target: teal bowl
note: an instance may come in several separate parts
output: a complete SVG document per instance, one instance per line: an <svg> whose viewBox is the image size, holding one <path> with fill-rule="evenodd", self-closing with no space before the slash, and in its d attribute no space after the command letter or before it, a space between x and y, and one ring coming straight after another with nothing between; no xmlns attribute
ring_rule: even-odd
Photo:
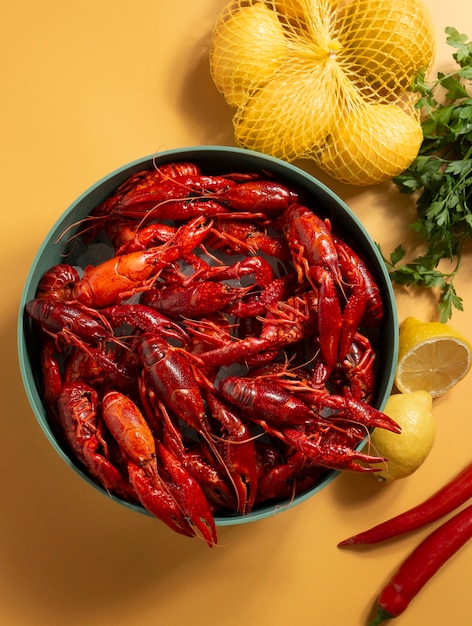
<svg viewBox="0 0 472 626"><path fill-rule="evenodd" d="M377 355L376 387L373 405L382 411L392 388L398 350L398 323L395 299L390 279L377 247L360 221L345 203L331 190L311 175L295 166L259 153L231 147L209 146L199 146L170 150L141 158L110 173L93 185L75 200L54 224L38 250L27 277L21 297L18 322L18 356L24 387L33 413L48 440L65 463L102 494L137 512L149 515L141 506L129 503L109 494L88 475L62 444L52 429L41 394L39 346L31 322L25 311L25 304L34 298L39 280L51 266L63 262L63 242L57 239L68 229L69 238L80 230L79 222L131 175L141 170L176 161L191 161L198 165L203 173L214 174L260 171L270 172L277 180L298 187L309 199L307 203L315 207L319 215L330 219L335 230L352 245L368 264L380 289L385 312L382 324L376 331L372 343ZM247 515L215 516L216 526L225 526L251 522L271 516L295 506L313 496L335 479L339 472L329 470L316 486L290 500L256 507Z"/></svg>

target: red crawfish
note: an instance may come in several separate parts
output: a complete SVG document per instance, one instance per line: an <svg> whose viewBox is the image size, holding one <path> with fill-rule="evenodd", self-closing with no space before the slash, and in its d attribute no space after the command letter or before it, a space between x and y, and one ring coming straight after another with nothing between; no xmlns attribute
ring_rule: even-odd
<svg viewBox="0 0 472 626"><path fill-rule="evenodd" d="M260 178L260 174L250 173L243 174L237 173L216 177L202 175L200 167L191 162L182 161L162 164L149 169L140 170L130 176L116 189L114 193L97 207L93 213L94 216L109 215L115 211L118 204L123 200L134 194L138 195L146 192L150 193L160 185L168 181L181 182L187 179L187 194L190 188L198 191L222 188L233 183L244 182Z"/></svg>
<svg viewBox="0 0 472 626"><path fill-rule="evenodd" d="M231 333L234 325L230 323L228 317L225 313L218 311L203 318L194 320L188 319L183 320L183 324L188 331L190 336L190 341L185 344L185 350L197 356L209 350L219 347L225 346L231 339Z"/></svg>
<svg viewBox="0 0 472 626"><path fill-rule="evenodd" d="M156 443L162 468L160 473L166 475L165 483L169 491L178 504L191 526L198 529L210 548L217 544L217 533L214 518L210 506L200 485L195 479L179 461L161 442Z"/></svg>
<svg viewBox="0 0 472 626"><path fill-rule="evenodd" d="M379 288L372 275L365 261L344 241L337 237L333 237L338 253L339 266L344 281L352 292L351 298L353 302L350 308L354 310L357 322L369 327L375 327L379 326L383 318L383 304ZM347 318L347 313L345 312L343 317ZM347 310L349 302L346 307Z"/></svg>
<svg viewBox="0 0 472 626"><path fill-rule="evenodd" d="M85 268L82 279L74 286L73 295L77 300L90 307L104 307L116 304L138 292L147 290L152 286L160 272L171 263L181 259L199 262L193 253L194 248L200 244L211 227L211 222L207 222L206 218L198 218L180 227L173 238L161 246L113 257L96 266L89 266Z"/></svg>
<svg viewBox="0 0 472 626"><path fill-rule="evenodd" d="M362 472L373 472L377 471L373 464L380 463L385 463L388 459L358 452L350 445L346 445L343 441L339 442L330 438L324 439L324 431L312 432L312 428L307 432L300 428L291 428L277 429L269 426L262 421L265 429L268 434L281 440L286 444L302 452L312 463L325 468L339 471L346 470Z"/></svg>
<svg viewBox="0 0 472 626"><path fill-rule="evenodd" d="M170 204L174 209L179 205L179 200L186 200L190 203L199 196L224 192L237 184L224 177L189 174L185 174L169 178L155 177L156 171L151 171L141 181L139 185L133 186L124 194L117 198L112 208L112 212L124 217L136 217L140 219L145 216L152 216L152 219L179 219L179 213L176 217L166 205ZM195 217L190 206L184 217L188 219ZM113 203L109 202L107 208Z"/></svg>
<svg viewBox="0 0 472 626"><path fill-rule="evenodd" d="M329 220L323 220L308 208L300 204L294 204L284 211L282 218L282 226L290 248L294 265L297 272L299 283L307 281L319 290L318 309L318 327L322 352L328 368L333 368L338 360L338 347L342 321L340 304L336 290L336 285L341 285L341 278L338 255L331 233L331 226Z"/></svg>
<svg viewBox="0 0 472 626"><path fill-rule="evenodd" d="M195 189L201 191L205 184L213 188L223 185L228 186L234 183L225 179L220 179L213 177L201 177L199 167L191 163L169 163L154 169L141 170L132 175L119 186L112 195L97 206L91 213L92 220L98 221L100 228L106 220L112 218L131 218L139 221L146 216L149 211L154 209L156 213L153 217L163 219L174 219L171 208L169 212L168 204L174 205L176 200L189 197ZM158 205L164 206L161 212L157 213ZM196 217L187 212L186 218Z"/></svg>
<svg viewBox="0 0 472 626"><path fill-rule="evenodd" d="M281 219L283 230L289 246L294 264L298 274L298 279L300 283L308 277L308 268L312 266L318 266L326 269L340 281L340 274L338 266L338 254L331 233L331 225L328 219L323 220L307 207L297 203L292 203L284 212Z"/></svg>
<svg viewBox="0 0 472 626"><path fill-rule="evenodd" d="M264 315L272 308L278 306L278 303L284 302L289 298L291 291L291 287L293 284L293 275L289 274L275 279L264 287L259 293L247 295L242 299L228 306L226 311L231 315L236 316L239 320L240 327L243 319L252 318L255 320L258 315L262 321Z"/></svg>
<svg viewBox="0 0 472 626"><path fill-rule="evenodd" d="M88 345L75 341L69 348L64 367L64 381L84 380L95 387L107 388L111 387L131 395L137 395L137 379L140 369L140 363L131 347L112 342L104 345Z"/></svg>
<svg viewBox="0 0 472 626"><path fill-rule="evenodd" d="M119 255L150 248L165 243L170 240L175 236L178 227L156 222L144 226L129 219L121 220L108 220L105 224L105 231L115 251L115 255Z"/></svg>
<svg viewBox="0 0 472 626"><path fill-rule="evenodd" d="M110 218L131 218L139 221L145 218L155 220L185 220L200 216L218 215L230 211L267 214L279 213L287 206L298 199L298 193L285 185L272 180L244 180L240 182L228 176L206 176L202 174L186 174L179 176L161 177L158 171L151 170L134 176L131 180L125 181L117 191L92 212L91 218L103 222Z"/></svg>
<svg viewBox="0 0 472 626"><path fill-rule="evenodd" d="M301 425L317 420L317 415L307 404L272 380L264 377L255 378L230 376L221 380L219 389L223 397L229 402L243 409L249 409L251 414L263 416L263 419L269 423L280 427L285 426Z"/></svg>
<svg viewBox="0 0 472 626"><path fill-rule="evenodd" d="M332 422L336 420L338 416L369 428L382 428L395 433L399 434L401 430L397 423L388 416L367 403L357 399L338 395L318 390L301 392L301 396L306 403L313 409L324 416L328 422Z"/></svg>
<svg viewBox="0 0 472 626"><path fill-rule="evenodd" d="M226 308L231 303L239 301L242 296L252 289L252 286L246 287L232 287L225 283L206 281L195 281L186 285L168 284L164 287L151 289L143 296L141 301L145 304L167 316L177 320L183 317L190 318L197 318L204 317Z"/></svg>
<svg viewBox="0 0 472 626"><path fill-rule="evenodd" d="M263 469L259 481L256 499L257 505L272 500L291 500L299 493L305 492L316 485L328 470L312 462L299 450L287 446L282 456L278 454L274 463L270 466ZM284 446L283 442L279 443Z"/></svg>
<svg viewBox="0 0 472 626"><path fill-rule="evenodd" d="M271 435L277 437L304 453L313 462L329 469L348 469L356 471L375 471L370 465L360 465L359 461L368 464L381 462L385 460L353 450L350 446L331 441L323 442L323 430L330 427L330 419L323 420L325 428L321 428L320 415L312 409L315 405L295 397L277 383L258 378L228 377L221 381L219 388L224 398L242 409L247 417L262 426ZM341 408L345 411L342 416L357 422L368 421L370 425L385 428L399 433L399 429L394 421L371 407L367 414L355 404L341 398ZM326 408L330 409L336 407L336 399L325 393L327 403ZM307 423L310 427L309 435L304 431ZM315 427L316 437L311 430L311 426ZM322 402L315 406L318 411Z"/></svg>
<svg viewBox="0 0 472 626"><path fill-rule="evenodd" d="M368 338L357 331L343 361L337 364L335 368L330 374L329 381L337 392L341 394L370 404L374 396L375 377L374 366L375 354Z"/></svg>
<svg viewBox="0 0 472 626"><path fill-rule="evenodd" d="M204 269L198 273L198 279L208 279L220 281L227 280L238 279L239 280L246 276L254 276L254 284L265 287L273 281L275 277L274 271L270 263L260 256L250 256L236 262L228 266L217 266Z"/></svg>
<svg viewBox="0 0 472 626"><path fill-rule="evenodd" d="M120 304L105 308L100 310L100 315L104 317L115 330L124 325L129 326L133 331L150 332L158 332L164 336L182 341L188 341L189 337L182 327L164 315L158 312L155 307L150 307L143 303L136 303L132 304Z"/></svg>
<svg viewBox="0 0 472 626"><path fill-rule="evenodd" d="M201 173L198 166L189 162L181 162L179 163L168 163L152 169L148 169L140 170L130 176L123 182L118 187L112 195L103 202L97 206L92 215L98 216L112 212L116 205L122 199L132 192L137 192L146 190L159 183L170 179L174 179L183 176L197 176Z"/></svg>
<svg viewBox="0 0 472 626"><path fill-rule="evenodd" d="M278 182L270 180L257 180L244 182L225 190L221 190L214 194L215 200L232 211L237 212L261 213L262 215L272 216L280 214L288 207L299 200L300 197L298 191L288 186Z"/></svg>
<svg viewBox="0 0 472 626"><path fill-rule="evenodd" d="M351 395L341 396L312 384L303 369L301 377L297 377L297 372L293 369L288 377L284 377L287 372L285 366L281 364L275 364L269 368L253 370L247 379L243 377L237 378L229 377L232 385L242 394L247 394L247 400L251 399L251 405L255 402L260 402L257 407L265 406L267 412L269 405L265 404L273 393L275 402L277 397L284 406L288 403L288 399L297 400L308 406L309 410L325 423L332 423L338 416L368 428L382 428L395 433L401 433L401 427L390 417L364 401ZM274 402L274 417L277 422L277 416ZM303 415L301 406L298 411Z"/></svg>
<svg viewBox="0 0 472 626"><path fill-rule="evenodd" d="M263 227L258 228L255 223L239 219L233 219L223 216L222 217L216 216L214 224L207 244L213 249L222 251L228 254L241 254L245 255L252 254L263 253L284 261L289 261L291 256L287 241L283 235L279 233L270 234L261 228Z"/></svg>
<svg viewBox="0 0 472 626"><path fill-rule="evenodd" d="M192 318L200 318L218 311L224 310L233 315L254 315L263 310L262 302L275 300L278 296L283 294L284 281L280 279L277 283L278 289L274 283L275 278L273 270L269 263L263 258L255 256L246 258L229 266L221 266L211 267L197 271L198 281L191 278L183 285L175 284L168 284L161 288L152 289L142 297L142 302L175 319L183 317ZM221 281L241 278L250 275L254 275L254 283L244 287L233 287ZM270 289L266 295L257 297L254 302L246 304L242 299L252 290L259 285L264 291Z"/></svg>
<svg viewBox="0 0 472 626"><path fill-rule="evenodd" d="M174 531L188 537L195 537L195 532L178 504L161 479L156 482L149 477L141 467L129 460L128 465L129 480L141 505L150 513L165 524Z"/></svg>
<svg viewBox="0 0 472 626"><path fill-rule="evenodd" d="M118 470L106 457L107 445L103 438L98 413L98 397L96 391L87 384L79 382L65 384L58 398L58 409L65 436L75 455L88 469L94 479L98 480L108 492L119 495L128 501L135 500L135 495L130 486Z"/></svg>
<svg viewBox="0 0 472 626"><path fill-rule="evenodd" d="M211 440L210 429L203 399L190 355L179 348L174 347L160 335L156 333L144 333L140 339L138 349L145 373L157 398L163 402L172 412L207 440Z"/></svg>
<svg viewBox="0 0 472 626"><path fill-rule="evenodd" d="M207 501L199 485L171 453L160 442L156 442L143 414L134 402L119 392L110 391L102 398L102 413L104 421L125 455L133 463L128 467L132 474L136 474L136 464L152 482L144 481L144 488L148 490L155 486L164 488L174 499L186 518L199 529L210 546L216 543L216 533L213 518ZM152 496L139 492L144 501ZM142 475L138 472L133 482L142 479ZM159 470L157 464L157 455L159 459Z"/></svg>
<svg viewBox="0 0 472 626"><path fill-rule="evenodd" d="M265 313L267 307L288 297L293 277L288 275L277 278L271 265L262 256L249 256L228 266L212 267L198 273L199 279L207 278L213 281L223 281L235 279L239 281L245 277L253 277L252 282L245 287L233 287L232 292L239 290L239 297L234 298L217 308L218 300L214 306L214 311L222 309L230 315L240 318L254 317ZM202 317L196 309L192 317ZM223 286L227 289L226 283L217 283ZM188 283L189 288L193 283Z"/></svg>

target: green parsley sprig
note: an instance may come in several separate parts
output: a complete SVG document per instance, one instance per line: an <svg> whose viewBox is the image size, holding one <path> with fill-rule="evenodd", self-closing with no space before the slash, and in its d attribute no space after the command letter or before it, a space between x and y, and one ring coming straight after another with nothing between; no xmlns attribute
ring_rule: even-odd
<svg viewBox="0 0 472 626"><path fill-rule="evenodd" d="M472 98L467 89L472 79L472 42L467 41L467 35L461 34L454 27L446 27L447 43L454 48L453 58L457 64L457 69L448 74L438 72L436 80L430 83L425 78L425 73L420 73L415 79L413 89L420 96L416 106L424 111L422 121L423 141L417 157L407 170L393 179L401 192L408 194L417 193L417 217L410 226L425 243L425 252L408 263L400 264L407 252L401 244L385 259L392 282L403 285L415 285L439 290L439 319L445 323L452 315L453 309L463 310L463 304L454 287L454 280L460 268L465 243L472 239ZM451 261L454 268L450 273L443 273L438 267L443 258ZM440 102L436 95L440 90L443 96Z"/></svg>

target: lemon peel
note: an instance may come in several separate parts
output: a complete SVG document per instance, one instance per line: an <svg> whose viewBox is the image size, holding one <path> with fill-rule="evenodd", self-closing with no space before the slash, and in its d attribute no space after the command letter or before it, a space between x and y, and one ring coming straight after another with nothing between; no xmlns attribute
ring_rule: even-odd
<svg viewBox="0 0 472 626"><path fill-rule="evenodd" d="M472 362L472 344L449 324L438 322L423 322L412 316L406 318L400 326L398 359L395 380L395 384L399 391L406 393L422 389L428 391L432 397L438 397L450 390L467 375L471 368Z"/></svg>
<svg viewBox="0 0 472 626"><path fill-rule="evenodd" d="M409 476L417 470L424 462L432 449L436 435L436 423L433 415L432 406L433 400L431 394L423 390L419 390L411 393L390 395L383 411L402 427L402 433L397 434L381 429L375 429L370 438L370 445L379 455L387 458L386 467L375 474L380 479L389 482Z"/></svg>

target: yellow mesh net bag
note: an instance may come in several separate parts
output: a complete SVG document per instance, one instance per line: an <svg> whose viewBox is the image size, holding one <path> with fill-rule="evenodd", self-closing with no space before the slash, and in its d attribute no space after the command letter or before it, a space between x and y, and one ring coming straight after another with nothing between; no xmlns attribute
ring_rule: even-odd
<svg viewBox="0 0 472 626"><path fill-rule="evenodd" d="M233 120L235 141L241 147L259 151L289 161L304 158L313 159L321 169L345 183L359 185L375 184L395 176L408 167L417 154L422 141L422 131L415 96L410 87L413 79L420 70L428 71L434 58L435 46L434 32L428 11L421 0L235 0L224 8L213 29L210 47L210 70L213 81L230 106L236 109Z"/></svg>

